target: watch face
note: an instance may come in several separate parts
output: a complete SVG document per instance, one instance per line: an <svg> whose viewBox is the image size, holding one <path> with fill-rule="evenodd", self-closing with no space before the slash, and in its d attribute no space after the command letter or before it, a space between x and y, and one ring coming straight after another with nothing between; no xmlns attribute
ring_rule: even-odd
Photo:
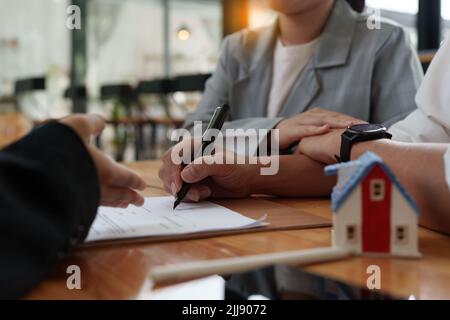
<svg viewBox="0 0 450 320"><path fill-rule="evenodd" d="M348 131L359 134L368 134L375 133L383 131L386 131L386 128L383 126L379 124L356 124L358 125L354 125L348 128Z"/></svg>

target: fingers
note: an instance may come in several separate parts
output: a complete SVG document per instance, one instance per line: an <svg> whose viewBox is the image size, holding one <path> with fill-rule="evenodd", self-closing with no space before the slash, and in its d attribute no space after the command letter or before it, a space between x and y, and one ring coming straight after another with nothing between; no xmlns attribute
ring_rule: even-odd
<svg viewBox="0 0 450 320"><path fill-rule="evenodd" d="M351 125L352 125L353 121L351 120L342 119L333 117L328 117L323 119L323 122L329 125L332 129L346 128Z"/></svg>
<svg viewBox="0 0 450 320"><path fill-rule="evenodd" d="M333 130L328 133L323 135L311 137L307 137L301 140L297 149L295 153L300 153L305 155L316 161L326 164L331 164L336 162L335 155L339 154L340 141L343 130Z"/></svg>
<svg viewBox="0 0 450 320"><path fill-rule="evenodd" d="M182 162L186 164L194 160L195 155L197 150L201 145L201 140L197 139L193 139L187 138L182 141L171 148L170 156L173 163L178 164Z"/></svg>
<svg viewBox="0 0 450 320"><path fill-rule="evenodd" d="M105 122L103 118L94 114L84 115L78 114L61 119L61 123L68 125L75 130L86 143L86 147L91 156L96 168L101 192L101 204L116 207L125 207L131 204L139 206L144 203L143 197L131 189L142 190L146 188L146 182L131 170L117 163L94 147L88 144L89 139L91 135L100 134L104 128Z"/></svg>
<svg viewBox="0 0 450 320"><path fill-rule="evenodd" d="M220 175L222 171L221 170L222 165L215 163L226 163L224 162L218 162L214 159L225 156L222 154L217 154L213 156L207 156L197 159L182 170L181 175L182 180L188 183L194 183L199 182L211 176Z"/></svg>
<svg viewBox="0 0 450 320"><path fill-rule="evenodd" d="M333 111L320 108L314 108L296 116L299 120L300 124L320 126L326 124L330 125L331 128L345 128L353 124L358 123L365 122L361 120L348 115Z"/></svg>
<svg viewBox="0 0 450 320"><path fill-rule="evenodd" d="M330 131L330 125L326 124L325 125L319 126L302 126L297 128L296 136L297 140L299 140L305 137L319 135L326 133Z"/></svg>
<svg viewBox="0 0 450 320"><path fill-rule="evenodd" d="M77 132L80 137L86 142L88 142L91 135L99 135L103 130L105 126L105 121L100 115L94 114L75 114L62 119L60 122L70 127Z"/></svg>
<svg viewBox="0 0 450 320"><path fill-rule="evenodd" d="M326 125L318 126L311 125L309 126L302 125L294 128L290 131L289 135L286 136L286 141L284 142L283 143L289 146L297 142L298 142L302 139L309 136L321 135L326 133L330 131L330 127L328 124L324 124Z"/></svg>
<svg viewBox="0 0 450 320"><path fill-rule="evenodd" d="M170 193L174 194L179 191L182 186L183 180L181 179L181 175L182 167L181 163L190 163L195 155L195 151L200 145L201 141L192 139L185 139L167 151L163 157L163 164L160 169L158 174L160 179L163 181L165 190Z"/></svg>
<svg viewBox="0 0 450 320"><path fill-rule="evenodd" d="M114 172L108 182L113 186L138 190L143 190L146 188L146 184L144 180L131 170L117 163L113 163L114 168L113 169Z"/></svg>
<svg viewBox="0 0 450 320"><path fill-rule="evenodd" d="M120 200L114 201L105 201L101 200L100 203L101 206L113 207L126 208L130 205L129 204L121 201Z"/></svg>
<svg viewBox="0 0 450 320"><path fill-rule="evenodd" d="M192 163L182 170L181 175L181 177L185 182L190 183L195 183L200 181L204 179L209 176L209 167L211 166L204 164L196 164Z"/></svg>
<svg viewBox="0 0 450 320"><path fill-rule="evenodd" d="M208 186L200 184L195 184L193 185L192 185L184 200L184 201L197 202L204 200L210 197L212 193L212 191Z"/></svg>
<svg viewBox="0 0 450 320"><path fill-rule="evenodd" d="M329 124L331 128L336 129L341 129L346 128L356 123L360 123L364 121L349 116L343 115L338 114L337 116L327 116L323 118L324 123Z"/></svg>
<svg viewBox="0 0 450 320"><path fill-rule="evenodd" d="M143 190L146 188L146 184L144 180L131 170L122 165L117 163L94 147L92 146L88 146L88 149L91 155L96 166L99 177L100 183L102 186L106 186L128 188L138 190Z"/></svg>
<svg viewBox="0 0 450 320"><path fill-rule="evenodd" d="M100 134L104 129L106 124L104 119L101 115L95 114L86 114L85 117L88 124L90 134L92 134L96 136Z"/></svg>
<svg viewBox="0 0 450 320"><path fill-rule="evenodd" d="M131 204L138 206L142 206L144 203L144 198L136 192L128 188L124 188L116 187L104 186L106 187L101 188L101 202L111 206L127 206Z"/></svg>
<svg viewBox="0 0 450 320"><path fill-rule="evenodd" d="M327 111L325 112L316 114L311 116L309 120L309 125L321 126L327 124L332 128L345 128L351 125L351 124L358 119L331 111Z"/></svg>
<svg viewBox="0 0 450 320"><path fill-rule="evenodd" d="M146 189L146 182L135 173L129 169L115 162L111 159L92 146L88 146L88 149L95 163L97 170L101 192L101 204L104 205L116 207L127 207L130 203L139 206L143 205L144 201L143 197L133 190L131 189L140 190Z"/></svg>
<svg viewBox="0 0 450 320"><path fill-rule="evenodd" d="M168 150L163 157L163 163L159 170L158 174L159 178L163 181L165 190L171 194L175 194L182 186L181 173L182 168L181 164L174 162L172 156L173 152L177 152L172 149Z"/></svg>

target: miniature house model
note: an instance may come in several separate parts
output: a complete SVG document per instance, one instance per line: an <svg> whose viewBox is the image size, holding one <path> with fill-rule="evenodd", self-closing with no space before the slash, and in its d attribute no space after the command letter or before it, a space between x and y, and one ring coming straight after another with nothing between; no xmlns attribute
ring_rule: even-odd
<svg viewBox="0 0 450 320"><path fill-rule="evenodd" d="M328 175L338 175L338 182L332 192L333 222L333 245L348 249L357 254L391 255L405 257L419 257L417 236L418 208L416 204L381 158L373 153L367 152L357 160L345 163L327 166L324 172Z"/></svg>

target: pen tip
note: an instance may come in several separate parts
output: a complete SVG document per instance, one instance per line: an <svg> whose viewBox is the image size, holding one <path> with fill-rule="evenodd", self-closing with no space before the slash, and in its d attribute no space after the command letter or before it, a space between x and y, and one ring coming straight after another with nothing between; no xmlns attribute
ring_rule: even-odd
<svg viewBox="0 0 450 320"><path fill-rule="evenodd" d="M173 209L174 211L179 204L180 204L180 200L178 199L176 199L174 203Z"/></svg>

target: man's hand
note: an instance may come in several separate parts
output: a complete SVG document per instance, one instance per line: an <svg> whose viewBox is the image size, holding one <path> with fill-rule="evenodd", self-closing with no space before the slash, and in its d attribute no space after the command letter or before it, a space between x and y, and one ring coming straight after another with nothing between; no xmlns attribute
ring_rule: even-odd
<svg viewBox="0 0 450 320"><path fill-rule="evenodd" d="M163 163L159 170L159 177L162 181L167 192L175 195L181 188L183 181L181 177L181 172L183 169L180 160L184 163L190 163L197 150L200 145L200 141L189 138L186 138L166 151L162 159ZM204 188L199 188L199 197L206 198L210 193Z"/></svg>
<svg viewBox="0 0 450 320"><path fill-rule="evenodd" d="M89 143L90 138L101 133L105 126L105 122L102 117L94 114L85 115L77 114L65 118L59 121L72 128L81 138L85 143L85 145L92 158L97 170L97 174L101 191L101 205L126 208L130 203L139 206L143 205L144 201L143 197L134 190L144 190L147 184L136 174L129 169L117 163Z"/></svg>
<svg viewBox="0 0 450 320"><path fill-rule="evenodd" d="M243 198L250 195L252 187L252 181L259 173L259 169L258 165L250 165L248 158L237 155L231 152L219 153L212 156L205 156L197 159L182 170L181 177L183 181L192 184L189 192L187 196L190 201L199 201L209 197L220 198ZM241 158L241 160L236 159Z"/></svg>
<svg viewBox="0 0 450 320"><path fill-rule="evenodd" d="M340 129L332 130L328 133L319 136L307 137L302 140L297 148L296 153L304 154L312 159L325 164L332 164L337 162L336 155L339 156L340 152L341 140L341 135L346 130Z"/></svg>
<svg viewBox="0 0 450 320"><path fill-rule="evenodd" d="M189 140L181 143L170 150L164 155L163 165L160 169L159 173L159 177L163 180L166 191L174 195L180 190L183 182L192 184L185 200L197 202L205 199L209 197L222 198L241 198L250 195L251 181L259 171L258 165L240 164L226 164L228 158L234 159L229 163L249 163L248 159L237 160L238 155L230 152L225 153L219 152L212 156L205 156L194 160L191 164L187 165L184 169L179 165L174 164L171 157L171 152L179 152L182 146L193 142Z"/></svg>
<svg viewBox="0 0 450 320"><path fill-rule="evenodd" d="M363 121L347 115L332 111L320 108L314 108L282 121L274 128L280 130L280 149L286 149L306 137L321 135L330 131L330 129L342 129L354 124L363 122Z"/></svg>

